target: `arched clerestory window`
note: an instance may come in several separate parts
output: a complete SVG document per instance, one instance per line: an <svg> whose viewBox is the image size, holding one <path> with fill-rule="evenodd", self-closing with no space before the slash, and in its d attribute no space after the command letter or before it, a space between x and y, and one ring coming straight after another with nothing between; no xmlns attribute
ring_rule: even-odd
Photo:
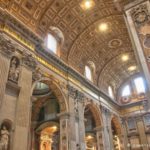
<svg viewBox="0 0 150 150"><path fill-rule="evenodd" d="M88 80L92 81L92 71L90 67L89 66L85 66L85 76Z"/></svg>
<svg viewBox="0 0 150 150"><path fill-rule="evenodd" d="M47 46L48 50L52 51L53 53L57 54L57 44L58 46L56 38L51 34L49 33L47 37Z"/></svg>
<svg viewBox="0 0 150 150"><path fill-rule="evenodd" d="M144 82L142 77L139 77L134 79L134 83L136 88L137 93L145 93L145 87Z"/></svg>
<svg viewBox="0 0 150 150"><path fill-rule="evenodd" d="M131 94L131 90L129 85L128 85L124 86L124 88L122 90L122 96L129 96Z"/></svg>
<svg viewBox="0 0 150 150"><path fill-rule="evenodd" d="M64 38L63 34L59 28L51 26L50 28L49 26L49 30L46 38L46 46L47 50L52 52L58 56L60 56L60 50L62 47L64 42Z"/></svg>
<svg viewBox="0 0 150 150"><path fill-rule="evenodd" d="M93 82L95 70L95 65L92 61L88 61L87 65L85 65L85 69L84 74L87 79L92 82Z"/></svg>
<svg viewBox="0 0 150 150"><path fill-rule="evenodd" d="M108 89L108 93L111 98L114 98L114 95L113 90L111 86L109 86Z"/></svg>

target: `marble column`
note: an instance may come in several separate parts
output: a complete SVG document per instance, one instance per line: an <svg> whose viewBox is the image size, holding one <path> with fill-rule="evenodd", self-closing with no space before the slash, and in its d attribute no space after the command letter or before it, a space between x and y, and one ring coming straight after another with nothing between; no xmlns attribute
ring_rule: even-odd
<svg viewBox="0 0 150 150"><path fill-rule="evenodd" d="M104 149L108 150L112 150L112 143L111 145L112 139L110 139L110 124L108 127L108 121L110 118L110 116L109 118L110 114L109 110L102 106L101 105L101 110L103 122L104 128Z"/></svg>
<svg viewBox="0 0 150 150"><path fill-rule="evenodd" d="M70 110L69 114L70 112L69 125L69 150L75 150L76 149L77 141L77 131L76 120L76 116L74 112L74 99L70 97L69 100L69 112Z"/></svg>
<svg viewBox="0 0 150 150"><path fill-rule="evenodd" d="M147 138L145 133L145 129L143 120L141 116L140 116L136 118L136 121L139 135L140 141L142 143L140 143L142 146L142 150L149 150L148 145L147 147L148 143Z"/></svg>
<svg viewBox="0 0 150 150"><path fill-rule="evenodd" d="M95 128L96 134L97 147L98 149L96 150L104 150L104 140L103 142L104 138L104 127L100 126L101 127L97 127Z"/></svg>
<svg viewBox="0 0 150 150"><path fill-rule="evenodd" d="M31 55L24 55L22 61L23 62L22 64L20 76L18 84L21 88L18 98L17 102L16 113L15 125L14 138L14 144L12 149L15 150L27 150L28 148L29 141L28 141L30 129L30 113L31 107L30 109L31 103L31 97L32 79L32 72L34 68L35 70L36 65L35 61L32 57Z"/></svg>
<svg viewBox="0 0 150 150"><path fill-rule="evenodd" d="M70 127L69 146L69 150L85 150L85 140L84 142L85 136L84 119L84 112L83 105L84 97L83 93L78 90L72 86L70 85L68 85L69 102L69 106L70 120L69 118Z"/></svg>
<svg viewBox="0 0 150 150"><path fill-rule="evenodd" d="M121 139L122 137L122 144L123 142L122 146L124 150L130 150L130 147L128 145L129 143L127 135L127 131L126 126L125 119L122 118L121 121L121 130L122 134Z"/></svg>
<svg viewBox="0 0 150 150"><path fill-rule="evenodd" d="M6 85L8 79L8 75L10 64L10 60L15 50L14 46L12 44L9 40L5 39L0 33L0 86L1 84L0 89L0 114L2 114L1 111L2 103L4 98ZM0 122L2 118L1 119L2 115L0 115Z"/></svg>
<svg viewBox="0 0 150 150"><path fill-rule="evenodd" d="M78 128L79 135L78 133L79 138L79 142L80 148L81 150L85 150L86 149L85 136L85 125L84 120L85 122L84 113L84 107L82 101L79 101L78 105L78 109L79 121L79 130Z"/></svg>
<svg viewBox="0 0 150 150"><path fill-rule="evenodd" d="M69 120L70 116L69 113L61 113L57 116L59 117L60 125L60 149L63 150L69 150L69 127L70 129Z"/></svg>
<svg viewBox="0 0 150 150"><path fill-rule="evenodd" d="M107 122L108 126L107 127L110 141L111 150L114 150L113 135L112 132L111 119L108 119L108 124Z"/></svg>

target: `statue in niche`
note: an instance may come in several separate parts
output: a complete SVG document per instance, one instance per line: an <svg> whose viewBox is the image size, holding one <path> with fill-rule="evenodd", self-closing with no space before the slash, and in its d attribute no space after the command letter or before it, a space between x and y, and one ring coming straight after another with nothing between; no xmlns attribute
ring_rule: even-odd
<svg viewBox="0 0 150 150"><path fill-rule="evenodd" d="M14 82L18 82L20 69L19 68L19 60L15 57L13 57L11 61L11 63L9 73L8 79Z"/></svg>
<svg viewBox="0 0 150 150"><path fill-rule="evenodd" d="M0 150L8 150L9 138L9 132L6 127L7 126L3 126L0 132Z"/></svg>

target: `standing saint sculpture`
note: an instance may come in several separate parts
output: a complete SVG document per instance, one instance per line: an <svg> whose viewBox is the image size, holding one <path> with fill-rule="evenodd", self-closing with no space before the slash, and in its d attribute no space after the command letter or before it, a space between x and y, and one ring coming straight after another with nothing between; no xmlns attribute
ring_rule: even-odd
<svg viewBox="0 0 150 150"><path fill-rule="evenodd" d="M19 62L17 58L15 57L13 57L11 61L11 63L9 73L8 79L12 81L17 82L18 81L20 69L19 68Z"/></svg>
<svg viewBox="0 0 150 150"><path fill-rule="evenodd" d="M0 150L8 150L9 138L9 132L5 126L3 126L0 132Z"/></svg>

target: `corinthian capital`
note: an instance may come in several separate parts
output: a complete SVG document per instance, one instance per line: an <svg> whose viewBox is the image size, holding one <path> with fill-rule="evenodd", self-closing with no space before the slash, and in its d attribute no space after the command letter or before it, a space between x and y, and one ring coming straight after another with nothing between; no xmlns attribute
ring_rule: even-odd
<svg viewBox="0 0 150 150"><path fill-rule="evenodd" d="M24 53L22 60L23 65L33 70L35 70L37 66L37 63L34 57L30 54Z"/></svg>
<svg viewBox="0 0 150 150"><path fill-rule="evenodd" d="M2 36L0 36L0 53L1 53L8 57L11 57L14 52L15 52L15 48L13 44L12 44L10 40L6 39Z"/></svg>
<svg viewBox="0 0 150 150"><path fill-rule="evenodd" d="M41 68L38 68L34 70L33 73L33 81L36 81L41 79L44 75L43 75L41 70L39 69Z"/></svg>

